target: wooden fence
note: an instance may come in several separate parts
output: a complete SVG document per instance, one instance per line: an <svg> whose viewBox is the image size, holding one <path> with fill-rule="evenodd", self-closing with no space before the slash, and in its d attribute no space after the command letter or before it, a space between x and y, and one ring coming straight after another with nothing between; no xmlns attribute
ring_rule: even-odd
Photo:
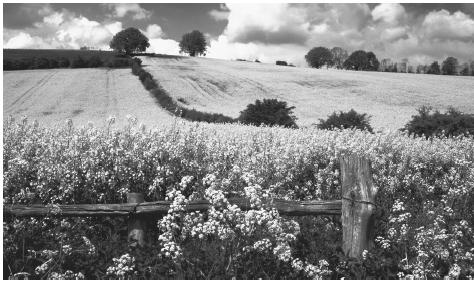
<svg viewBox="0 0 474 281"><path fill-rule="evenodd" d="M377 190L373 183L369 161L356 156L344 156L340 158L341 166L342 188L342 199L329 201L289 201L276 199L272 202L281 215L296 216L340 215L342 220L343 244L343 249L346 255L356 258L360 258L364 250L370 248L373 241L373 216L375 208L375 197ZM128 237L132 245L143 245L145 241L145 226L144 215L161 216L168 212L171 202L167 201L144 202L144 195L140 193L129 193L127 197L127 203L121 204L89 204L61 205L54 207L39 205L16 205L4 206L4 214L30 217L52 215L64 217L90 216L129 216L128 225ZM205 211L211 206L207 200L190 201L186 207L186 211ZM250 203L247 199L231 198L229 202L238 206L243 210L251 209Z"/></svg>

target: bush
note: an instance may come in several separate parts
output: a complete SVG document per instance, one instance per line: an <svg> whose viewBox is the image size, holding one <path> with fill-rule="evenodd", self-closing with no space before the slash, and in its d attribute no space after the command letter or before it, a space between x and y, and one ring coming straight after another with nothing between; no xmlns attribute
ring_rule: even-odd
<svg viewBox="0 0 474 281"><path fill-rule="evenodd" d="M418 136L432 137L435 136L446 136L448 137L469 134L474 135L474 115L465 114L453 108L448 109L444 115L438 111L431 113L432 107L424 106L418 109L418 115L412 116L412 120L408 122L402 130L404 130L411 134Z"/></svg>
<svg viewBox="0 0 474 281"><path fill-rule="evenodd" d="M124 58L117 57L110 59L107 63L107 67L114 68L118 68L129 67L133 64L131 64L131 59L129 58Z"/></svg>
<svg viewBox="0 0 474 281"><path fill-rule="evenodd" d="M91 57L90 57L88 61L87 62L87 67L91 68L95 68L100 67L104 64L103 63L99 56L95 55Z"/></svg>
<svg viewBox="0 0 474 281"><path fill-rule="evenodd" d="M45 69L49 68L50 64L48 59L43 57L35 57L34 59L33 57L33 62L32 69Z"/></svg>
<svg viewBox="0 0 474 281"><path fill-rule="evenodd" d="M276 126L274 125L294 128L298 128L295 122L297 118L293 114L293 109L296 107L288 107L286 102L273 99L262 99L264 101L256 100L255 104L249 104L246 109L240 112L239 121L245 124L250 124L258 126L262 125Z"/></svg>
<svg viewBox="0 0 474 281"><path fill-rule="evenodd" d="M58 63L58 67L63 68L68 68L70 66L70 62L68 58L64 57L60 57L62 58L59 58Z"/></svg>
<svg viewBox="0 0 474 281"><path fill-rule="evenodd" d="M72 59L71 64L71 68L86 68L87 66L87 61L85 61L81 56L75 57L77 58Z"/></svg>
<svg viewBox="0 0 474 281"><path fill-rule="evenodd" d="M147 90L151 90L155 88L157 88L157 84L151 76L151 74L148 78L147 76L143 82L143 84Z"/></svg>
<svg viewBox="0 0 474 281"><path fill-rule="evenodd" d="M289 65L288 64L286 61L282 61L278 60L277 62L276 60L276 65L285 66Z"/></svg>
<svg viewBox="0 0 474 281"><path fill-rule="evenodd" d="M330 129L328 130L344 128L345 129L349 129L353 128L361 130L366 130L372 133L373 129L370 125L370 117L366 114L361 114L357 113L354 109L349 110L351 111L345 112L340 111L339 113L333 112L326 120L320 119L320 123L318 125L318 129Z"/></svg>
<svg viewBox="0 0 474 281"><path fill-rule="evenodd" d="M49 68L53 69L54 68L58 68L59 63L58 60L54 59L55 58L50 58L49 61Z"/></svg>

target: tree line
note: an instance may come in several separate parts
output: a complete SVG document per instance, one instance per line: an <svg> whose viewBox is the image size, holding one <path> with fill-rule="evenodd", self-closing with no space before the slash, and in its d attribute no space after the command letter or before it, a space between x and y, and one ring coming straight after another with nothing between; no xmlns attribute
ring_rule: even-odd
<svg viewBox="0 0 474 281"><path fill-rule="evenodd" d="M312 48L305 56L306 61L310 67L316 68L327 67L342 69L353 70L374 71L393 72L422 73L440 75L453 75L474 76L474 60L469 63L466 62L460 65L458 59L451 56L445 59L440 66L437 60L428 65L418 65L415 70L413 66L409 65L407 58L398 63L392 63L391 59L383 59L380 63L374 53L370 51L358 50L353 52L349 55L347 51L339 47L335 47L331 49L321 46Z"/></svg>

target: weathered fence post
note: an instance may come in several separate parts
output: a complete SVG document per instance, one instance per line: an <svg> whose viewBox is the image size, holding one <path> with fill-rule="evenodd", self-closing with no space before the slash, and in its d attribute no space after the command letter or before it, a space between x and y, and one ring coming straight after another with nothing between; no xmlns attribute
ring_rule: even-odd
<svg viewBox="0 0 474 281"><path fill-rule="evenodd" d="M144 246L145 242L145 222L143 218L141 218L135 214L131 214L129 218L128 225L128 237L129 245L132 247L140 246ZM140 203L144 202L144 194L140 193L127 193L127 203Z"/></svg>
<svg viewBox="0 0 474 281"><path fill-rule="evenodd" d="M373 215L375 208L375 196L377 192L377 188L373 183L372 175L370 169L370 164L368 160L354 155L350 155L341 157L342 193L342 215L343 237L343 251L347 256L355 258L360 258L364 250L368 250L371 246L372 242L373 224Z"/></svg>

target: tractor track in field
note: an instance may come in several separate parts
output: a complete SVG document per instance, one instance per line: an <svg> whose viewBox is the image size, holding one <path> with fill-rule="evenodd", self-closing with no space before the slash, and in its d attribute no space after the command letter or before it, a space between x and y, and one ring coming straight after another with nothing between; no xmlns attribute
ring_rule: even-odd
<svg viewBox="0 0 474 281"><path fill-rule="evenodd" d="M34 85L24 92L7 107L8 110L12 109L18 102L22 100L24 101L30 99L35 93L34 89L35 90L42 87L51 80L52 77L56 75L59 71L53 71L55 72L48 73L43 77ZM24 102L20 103L23 104Z"/></svg>

